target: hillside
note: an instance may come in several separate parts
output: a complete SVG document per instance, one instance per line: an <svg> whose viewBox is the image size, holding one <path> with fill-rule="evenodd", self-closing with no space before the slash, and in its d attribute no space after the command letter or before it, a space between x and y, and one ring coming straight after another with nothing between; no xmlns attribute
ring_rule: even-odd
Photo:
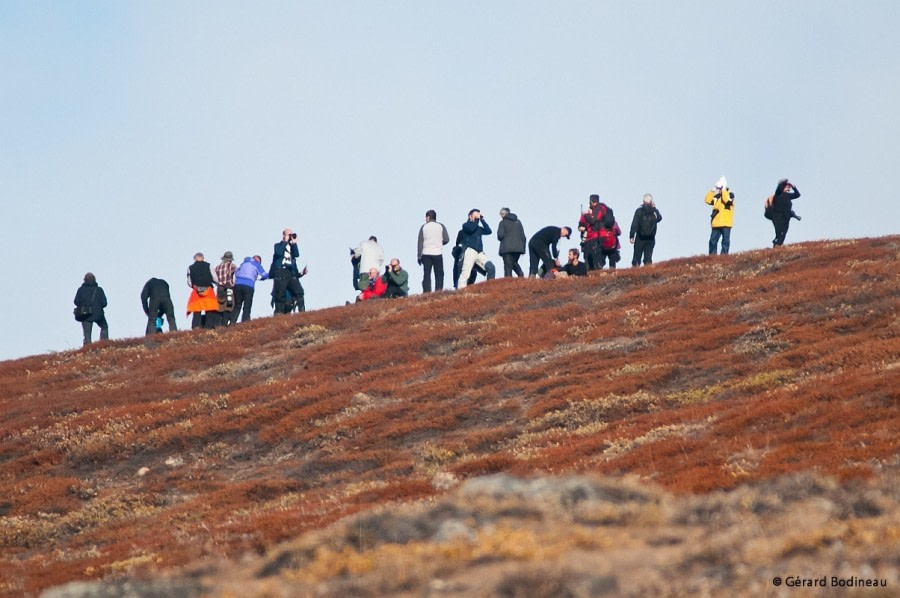
<svg viewBox="0 0 900 598"><path fill-rule="evenodd" d="M91 345L87 349L0 362L0 593L29 596L67 581L191 574L198 587L239 587L240 569L222 564L254 552L281 584L324 583L327 569L346 581L366 569L354 569L352 555L382 544L392 546L403 571L419 560L439 561L417 542L436 534L413 534L391 543L391 521L431 521L413 519L413 510L441 504L463 513L481 504L475 478L500 472L560 485L576 473L589 508L579 550L595 560L612 546L591 533L592 520L655 528L654 539L694 533L696 542L707 542L704 523L772 514L750 506L780 500L768 535L806 528L791 518L808 500L831 501L794 556L813 562L839 538L851 565L900 564L898 465L900 344L897 340L900 236L803 244L730 256L696 257L574 281L495 280L465 290L252 321L226 330L186 332ZM369 546L343 540L340 526L367 520L383 522ZM519 526L553 519L519 494L503 517L519 515ZM472 562L519 560L508 546L523 543L512 531ZM631 566L607 575L609 592L625 592L627 575L640 575L640 558L631 555ZM696 502L731 505L722 518L678 516L696 507ZM319 566L312 539L343 557ZM492 581L496 594L519 595L515 581ZM385 591L431 587L424 571L417 579ZM714 535L703 548L710 555L728 544ZM662 551L667 542L647 539L646 549ZM607 490L621 499L590 502ZM570 503L560 521L572 522L574 508ZM298 545L294 553L278 543L290 540ZM248 582L261 574L248 565Z"/></svg>

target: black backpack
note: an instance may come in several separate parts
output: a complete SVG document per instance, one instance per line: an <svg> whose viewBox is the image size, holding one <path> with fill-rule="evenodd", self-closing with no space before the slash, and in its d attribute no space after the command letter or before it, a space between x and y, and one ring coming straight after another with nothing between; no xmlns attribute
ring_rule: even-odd
<svg viewBox="0 0 900 598"><path fill-rule="evenodd" d="M609 229L613 227L616 222L613 211L610 207L603 203L599 203L600 216L593 224L593 230L598 231L602 229Z"/></svg>
<svg viewBox="0 0 900 598"><path fill-rule="evenodd" d="M655 236L657 229L657 219L655 210L642 209L641 213L639 216L637 233L640 238L645 239L649 239Z"/></svg>

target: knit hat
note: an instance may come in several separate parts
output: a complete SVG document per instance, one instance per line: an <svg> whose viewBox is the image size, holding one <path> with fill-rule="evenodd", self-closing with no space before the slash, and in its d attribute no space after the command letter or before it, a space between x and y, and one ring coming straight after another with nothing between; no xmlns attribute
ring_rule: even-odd
<svg viewBox="0 0 900 598"><path fill-rule="evenodd" d="M591 194L589 198L589 202L592 204L599 203L599 195L595 194Z"/></svg>
<svg viewBox="0 0 900 598"><path fill-rule="evenodd" d="M724 175L722 175L718 180L716 183L716 188L721 189L727 188L727 181Z"/></svg>
<svg viewBox="0 0 900 598"><path fill-rule="evenodd" d="M221 259L224 261L233 261L233 253L230 251L226 251L222 257Z"/></svg>

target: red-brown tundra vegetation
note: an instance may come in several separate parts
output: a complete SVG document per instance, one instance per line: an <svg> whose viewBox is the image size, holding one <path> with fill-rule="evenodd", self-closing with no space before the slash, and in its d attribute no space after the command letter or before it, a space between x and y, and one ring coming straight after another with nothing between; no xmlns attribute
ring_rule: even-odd
<svg viewBox="0 0 900 598"><path fill-rule="evenodd" d="M505 473L527 479L581 475L640 498L641 507L608 514L622 525L648 517L668 525L682 520L646 505L690 503L786 488L798 477L838 493L869 484L878 491L879 530L855 528L855 534L872 533L900 560L897 494L900 364L897 321L900 237L807 243L728 256L693 256L647 267L548 282L507 278L448 292L258 320L217 331L184 332L93 344L80 350L0 362L0 595L32 595L69 581L152 577L279 551L279 543L293 539L318 555L281 562L273 571L292 571L291 583L324 583L328 566L346 578L372 570L354 566L365 550L386 550L375 533L368 548L320 535L337 521L371 521L384 505L441 504L464 511L479 502L458 485L487 474ZM479 537L460 554L510 558L511 544L532 541L509 530L507 539ZM610 546L578 527L585 554L601 553ZM492 580L493 593L520 596L515 576ZM396 559L440 559L408 538L409 553ZM408 586L381 586L386 593L414 592L427 581L406 579ZM546 571L546 595L561 592L558 576ZM333 551L330 561L308 545L312 538ZM612 591L627 594L621 579L612 578ZM579 515L589 521L606 516L593 511ZM259 595L282 595L267 585ZM521 586L538 589L536 578Z"/></svg>

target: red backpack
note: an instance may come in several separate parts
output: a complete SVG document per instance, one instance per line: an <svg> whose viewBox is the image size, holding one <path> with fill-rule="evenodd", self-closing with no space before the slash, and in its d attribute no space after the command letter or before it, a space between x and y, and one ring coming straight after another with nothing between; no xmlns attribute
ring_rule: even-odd
<svg viewBox="0 0 900 598"><path fill-rule="evenodd" d="M611 227L603 227L599 232L599 242L603 250L612 250L618 248L618 236L622 233L617 223L615 221Z"/></svg>

